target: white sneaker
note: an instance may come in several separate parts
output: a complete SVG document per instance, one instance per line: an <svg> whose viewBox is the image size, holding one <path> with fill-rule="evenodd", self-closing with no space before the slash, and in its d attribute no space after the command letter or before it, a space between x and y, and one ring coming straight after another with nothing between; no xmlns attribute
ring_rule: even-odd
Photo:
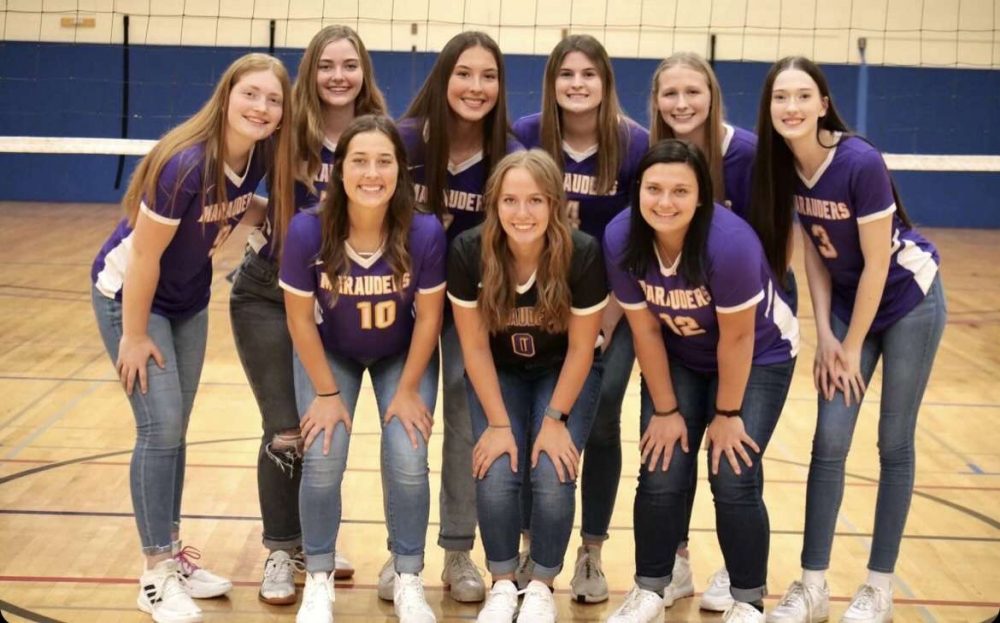
<svg viewBox="0 0 1000 623"><path fill-rule="evenodd" d="M718 612L726 612L734 603L730 589L730 578L727 570L724 566L711 576L709 580L709 585L700 598L699 609Z"/></svg>
<svg viewBox="0 0 1000 623"><path fill-rule="evenodd" d="M394 588L395 580L394 557L391 553L378 574L377 594L380 599L386 601L394 601Z"/></svg>
<svg viewBox="0 0 1000 623"><path fill-rule="evenodd" d="M725 612L722 619L722 623L764 623L765 619L764 614L748 603L734 601L733 605Z"/></svg>
<svg viewBox="0 0 1000 623"><path fill-rule="evenodd" d="M259 600L272 605L288 605L293 604L297 601L294 579L294 571L305 569L303 563L289 555L288 551L276 550L271 552L266 561L263 577L258 595Z"/></svg>
<svg viewBox="0 0 1000 623"><path fill-rule="evenodd" d="M446 551L445 563L441 578L452 599L463 603L484 601L486 591L482 576L471 560L469 552L465 551Z"/></svg>
<svg viewBox="0 0 1000 623"><path fill-rule="evenodd" d="M151 569L147 569L139 579L140 588L136 604L140 610L152 616L154 623L201 623L203 619L201 610L182 587L177 561L171 558L158 563Z"/></svg>
<svg viewBox="0 0 1000 623"><path fill-rule="evenodd" d="M676 600L688 597L693 596L694 590L692 573L689 559L679 555L675 555L672 571L672 579L670 584L665 588L663 597L664 607L671 607Z"/></svg>
<svg viewBox="0 0 1000 623"><path fill-rule="evenodd" d="M333 623L333 604L335 600L335 594L334 579L332 575L325 572L317 572L313 573L307 573L302 602L296 616L296 623Z"/></svg>
<svg viewBox="0 0 1000 623"><path fill-rule="evenodd" d="M213 598L226 594L232 587L231 581L198 566L193 561L202 558L199 550L190 546L180 548L178 543L178 549L172 558L177 562L181 578L181 583L184 589L190 597L198 599Z"/></svg>
<svg viewBox="0 0 1000 623"><path fill-rule="evenodd" d="M532 580L524 592L524 597L517 618L517 623L555 623L557 614L556 606L551 589L541 581Z"/></svg>
<svg viewBox="0 0 1000 623"><path fill-rule="evenodd" d="M530 547L527 547L519 553L519 560L515 575L516 584L519 590L524 590L530 582L534 571L534 563L530 555Z"/></svg>
<svg viewBox="0 0 1000 623"><path fill-rule="evenodd" d="M394 610L401 623L436 623L436 617L426 600L422 581L419 575L404 573L394 575Z"/></svg>
<svg viewBox="0 0 1000 623"><path fill-rule="evenodd" d="M829 613L829 590L826 584L821 588L813 585L807 585L795 580L790 586L781 599L775 609L766 615L766 623L821 623L828 620Z"/></svg>
<svg viewBox="0 0 1000 623"><path fill-rule="evenodd" d="M335 565L334 578L338 580L344 580L352 578L355 572L355 570L351 562L344 556L340 552L335 552Z"/></svg>
<svg viewBox="0 0 1000 623"><path fill-rule="evenodd" d="M508 580L500 580L494 584L483 607L477 617L477 623L512 623L518 608L518 590L514 583Z"/></svg>
<svg viewBox="0 0 1000 623"><path fill-rule="evenodd" d="M598 603L606 601L609 595L607 581L601 567L601 547L589 545L581 545L577 551L577 558L574 568L574 574L570 584L572 597L579 603Z"/></svg>
<svg viewBox="0 0 1000 623"><path fill-rule="evenodd" d="M886 592L881 589L865 583L856 592L850 605L840 620L843 623L885 623L891 621L893 613L892 591Z"/></svg>
<svg viewBox="0 0 1000 623"><path fill-rule="evenodd" d="M607 619L607 623L664 623L664 600L656 593L633 586L620 607Z"/></svg>

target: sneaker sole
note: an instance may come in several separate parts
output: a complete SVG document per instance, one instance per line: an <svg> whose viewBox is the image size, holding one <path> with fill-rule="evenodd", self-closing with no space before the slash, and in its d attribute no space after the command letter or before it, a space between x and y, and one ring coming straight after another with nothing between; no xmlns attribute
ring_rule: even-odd
<svg viewBox="0 0 1000 623"><path fill-rule="evenodd" d="M386 601L391 603L394 602L394 584L391 583L386 587L379 586L377 591L378 597L381 600Z"/></svg>
<svg viewBox="0 0 1000 623"><path fill-rule="evenodd" d="M703 594L699 604L699 609L707 611L718 612L724 612L732 606L734 602L732 599L726 600L720 600L706 599Z"/></svg>
<svg viewBox="0 0 1000 623"><path fill-rule="evenodd" d="M673 595L669 598L665 594L664 599L664 608L670 608L675 604L677 600L683 599L694 596L694 592L693 588L688 593L686 590L683 594Z"/></svg>
<svg viewBox="0 0 1000 623"><path fill-rule="evenodd" d="M353 578L355 572L355 568L337 568L334 572L334 580L345 580Z"/></svg>
<svg viewBox="0 0 1000 623"><path fill-rule="evenodd" d="M192 599L210 599L222 597L232 589L232 583L223 584L210 588L192 589L189 585L185 587L185 591Z"/></svg>
<svg viewBox="0 0 1000 623"><path fill-rule="evenodd" d="M600 595L579 594L573 593L573 598L577 603L590 604L602 603L609 599L609 593L605 592L604 594Z"/></svg>
<svg viewBox="0 0 1000 623"><path fill-rule="evenodd" d="M137 608L141 611L152 616L153 621L156 623L203 623L203 617L201 614L195 615L191 615L187 617L179 617L169 618L162 616L158 617L151 607L143 602L141 599L137 599Z"/></svg>
<svg viewBox="0 0 1000 623"><path fill-rule="evenodd" d="M451 589L451 585L445 584L444 588L452 599L461 603L477 603L485 600L485 586L482 592L477 592L474 594L466 594L453 592Z"/></svg>
<svg viewBox="0 0 1000 623"><path fill-rule="evenodd" d="M297 600L297 595L294 591L291 595L286 596L272 597L265 597L262 593L258 592L258 597L259 601L272 605L288 605L295 604Z"/></svg>

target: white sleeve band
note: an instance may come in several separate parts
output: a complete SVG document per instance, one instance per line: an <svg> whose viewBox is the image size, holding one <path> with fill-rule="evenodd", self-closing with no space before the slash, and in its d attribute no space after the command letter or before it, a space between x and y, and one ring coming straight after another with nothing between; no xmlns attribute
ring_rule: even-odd
<svg viewBox="0 0 1000 623"><path fill-rule="evenodd" d="M749 308L759 303L764 297L764 291L762 289L750 299L743 303L733 306L726 307L716 306L716 311L719 313L735 313Z"/></svg>
<svg viewBox="0 0 1000 623"><path fill-rule="evenodd" d="M856 219L859 224L863 224L879 220L892 214L897 210L895 202L885 209L875 213L860 217Z"/></svg>
<svg viewBox="0 0 1000 623"><path fill-rule="evenodd" d="M144 201L140 203L140 209L146 216L159 223L172 226L176 226L181 223L181 219L172 219L156 212L149 208Z"/></svg>

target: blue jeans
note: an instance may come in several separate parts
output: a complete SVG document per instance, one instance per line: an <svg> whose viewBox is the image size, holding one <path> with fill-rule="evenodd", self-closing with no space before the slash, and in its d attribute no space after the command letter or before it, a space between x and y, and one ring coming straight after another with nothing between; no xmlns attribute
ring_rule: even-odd
<svg viewBox="0 0 1000 623"><path fill-rule="evenodd" d="M291 431L297 433L299 426L292 365L293 349L288 329L282 291L278 285L276 262L249 250L245 255L232 287L230 301L230 318L237 352L260 411L263 433L257 456L257 473L258 495L263 523L262 543L270 550L282 549L289 550L301 545L301 531L298 508L298 498L301 474L301 458L296 451L272 451L271 446L276 434Z"/></svg>
<svg viewBox="0 0 1000 623"><path fill-rule="evenodd" d="M520 370L499 368L497 372L500 388L518 450L520 474L512 472L509 454L501 455L489 468L485 477L476 483L478 516L489 571L495 576L513 573L518 563L519 529L521 525L521 491L525 481L523 474L529 470L533 504L531 512L532 543L531 557L535 565L534 576L543 579L554 578L561 570L572 527L575 510L576 481L560 482L553 464L547 454L540 455L536 468L530 469L530 454L558 379L560 368L527 372ZM598 354L565 423L577 449L583 451L595 415L603 368ZM487 429L488 423L482 406L471 383L467 381L472 427L477 441Z"/></svg>
<svg viewBox="0 0 1000 623"><path fill-rule="evenodd" d="M915 428L919 408L946 321L947 312L944 292L938 275L931 286L924 300L906 315L880 334L868 334L862 347L861 370L867 385L881 356L883 363L883 376L878 433L880 472L872 544L868 566L871 571L891 573L894 569L913 491L915 464ZM846 407L843 394L838 391L830 402L818 397L818 415L808 479L804 541L801 562L803 569L826 570L829 565L836 520L844 492L845 465L860 407L857 403ZM831 327L838 339L843 339L849 327L831 314Z"/></svg>
<svg viewBox="0 0 1000 623"><path fill-rule="evenodd" d="M209 314L205 309L188 318L173 320L152 312L148 318L147 333L160 350L166 365L162 370L151 357L147 363L148 391L142 394L137 383L129 400L136 423L136 440L130 465L130 488L136 522L144 555L154 555L171 552L172 532L179 529L181 500L184 481L186 453L186 432L204 361ZM92 302L99 330L106 350L113 364L117 361L119 344L122 334L122 303L103 295L94 288L92 292Z"/></svg>
<svg viewBox="0 0 1000 623"><path fill-rule="evenodd" d="M762 458L783 408L794 369L794 360L779 364L752 367L744 394L742 416L746 432L761 448L761 456L750 451L753 467L741 465L741 474L737 476L724 456L720 461L718 475L708 475L715 502L717 534L731 581L731 594L737 601L756 602L766 594L766 576L769 547L769 519L762 495L763 480L760 474ZM690 453L683 452L677 443L667 472L659 468L651 472L641 465L634 509L636 582L641 588L661 593L670 582L675 553L687 529L687 507L698 448L707 427L713 418L719 376L696 372L675 361L670 361L670 367L675 395L686 423ZM644 382L641 399L640 437L651 421L653 406Z"/></svg>
<svg viewBox="0 0 1000 623"><path fill-rule="evenodd" d="M327 352L326 356L342 399L353 420L364 371L368 370L373 385L381 429L381 467L391 552L395 555L395 568L398 573L419 573L422 569L430 502L427 447L418 432L418 447L414 449L404 427L397 417L385 424L385 413L395 394L405 363L407 352L370 361L359 361ZM304 454L299 506L307 571L312 572L332 572L334 568L334 548L341 521L341 484L346 467L350 437L342 423L334 431L329 453L324 456L322 439L317 438ZM297 355L294 359L295 388L300 413L304 413L315 398L315 390ZM427 408L433 413L437 390L438 360L435 354L421 378L419 393Z"/></svg>
<svg viewBox="0 0 1000 623"><path fill-rule="evenodd" d="M476 487L472 472L472 449L474 444L464 377L464 366L461 347L451 314L446 312L440 339L440 349L442 361L443 416L444 422L442 467L439 506L440 523L438 545L448 551L470 551L473 547L477 520L476 513Z"/></svg>

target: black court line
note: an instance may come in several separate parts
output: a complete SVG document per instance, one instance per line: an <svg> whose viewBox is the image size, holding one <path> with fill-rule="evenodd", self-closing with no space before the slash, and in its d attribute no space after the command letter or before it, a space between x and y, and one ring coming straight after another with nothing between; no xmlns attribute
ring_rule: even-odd
<svg viewBox="0 0 1000 623"><path fill-rule="evenodd" d="M5 612L18 616L37 623L66 623L60 620L52 618L27 610L5 601L0 600L0 621L7 621L2 617L2 613Z"/></svg>

